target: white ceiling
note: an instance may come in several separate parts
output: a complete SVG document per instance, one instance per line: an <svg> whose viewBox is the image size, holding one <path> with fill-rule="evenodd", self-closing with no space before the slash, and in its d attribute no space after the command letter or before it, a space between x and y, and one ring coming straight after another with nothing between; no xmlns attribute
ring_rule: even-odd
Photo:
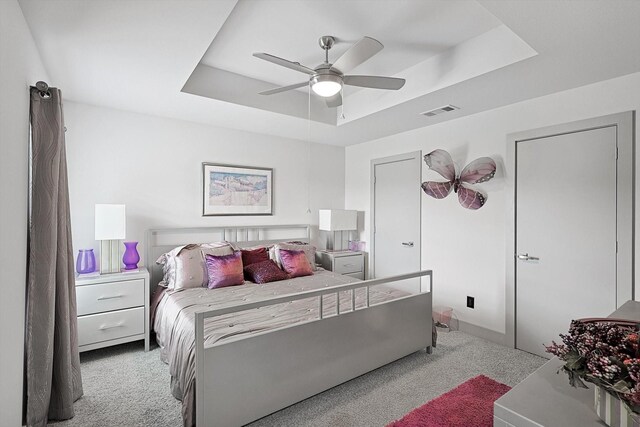
<svg viewBox="0 0 640 427"><path fill-rule="evenodd" d="M292 1L288 0L239 0L183 89L187 93L314 121L325 124L338 126L398 105L412 99L535 55L535 51L523 42L494 16L475 1L430 1L418 0L329 2L325 0ZM338 41L330 51L329 61L334 62L364 35L372 35L386 46L383 50L347 73L354 74L392 76L404 78L409 82L402 90L396 92L345 86L343 93L345 109L328 108L321 97L312 96L312 110L309 115L309 86L269 96L258 95L262 90L309 81L309 76L254 57L253 52L266 52L314 68L324 62L324 53L317 41L321 35L331 35ZM520 44L513 47L515 38ZM369 33L360 33L364 27Z"/></svg>
<svg viewBox="0 0 640 427"><path fill-rule="evenodd" d="M354 144L610 78L640 71L640 0L550 1L528 0L436 0L332 1L158 0L153 2L132 0L125 3L115 0L18 0L54 85L61 88L66 100L303 140L342 145ZM306 95L295 90L286 106L270 100L237 100L255 94L254 88L299 82L297 73L251 57L253 51L264 51L312 66L322 62L322 52L317 45L317 37L327 34L337 36L340 41L331 55L336 55L365 34L383 42L386 49L356 70L364 74L411 75L404 89L389 95L369 89L346 94L344 120L336 122L332 112L315 99L311 108L314 122L308 123ZM450 103L462 109L429 119L418 113ZM219 78L235 83L221 89L206 83ZM438 69L439 81L422 71Z"/></svg>

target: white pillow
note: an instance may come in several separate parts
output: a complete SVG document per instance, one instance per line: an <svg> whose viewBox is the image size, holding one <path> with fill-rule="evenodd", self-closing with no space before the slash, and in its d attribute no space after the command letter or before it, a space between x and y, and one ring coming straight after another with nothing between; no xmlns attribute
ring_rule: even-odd
<svg viewBox="0 0 640 427"><path fill-rule="evenodd" d="M193 288L208 287L208 275L206 269L204 254L219 256L232 254L234 250L233 246L228 242L215 242L217 243L191 244L177 247L159 257L156 263L163 266L164 275L163 282L165 282L168 289Z"/></svg>

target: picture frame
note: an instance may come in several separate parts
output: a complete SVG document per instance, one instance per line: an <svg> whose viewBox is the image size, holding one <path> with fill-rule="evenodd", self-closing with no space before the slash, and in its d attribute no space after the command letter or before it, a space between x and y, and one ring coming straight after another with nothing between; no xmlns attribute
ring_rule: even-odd
<svg viewBox="0 0 640 427"><path fill-rule="evenodd" d="M202 194L202 216L234 216L273 215L273 168L267 168L209 163L202 163L202 177L203 181Z"/></svg>

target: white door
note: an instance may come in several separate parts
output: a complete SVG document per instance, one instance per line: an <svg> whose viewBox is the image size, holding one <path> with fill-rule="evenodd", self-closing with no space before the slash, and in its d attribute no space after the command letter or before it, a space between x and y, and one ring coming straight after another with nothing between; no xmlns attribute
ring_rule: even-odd
<svg viewBox="0 0 640 427"><path fill-rule="evenodd" d="M552 340L559 341L558 334L567 332L571 320L586 317L605 317L616 309L616 172L616 128L612 126L516 142L516 160L516 348L549 358L542 344L550 344Z"/></svg>
<svg viewBox="0 0 640 427"><path fill-rule="evenodd" d="M373 272L376 278L381 278L406 273L419 271L421 266L420 253L421 191L421 152L384 159L379 159L372 162L374 183L373 206L373 234L374 238L373 255ZM402 288L412 292L420 291L420 278L403 282Z"/></svg>

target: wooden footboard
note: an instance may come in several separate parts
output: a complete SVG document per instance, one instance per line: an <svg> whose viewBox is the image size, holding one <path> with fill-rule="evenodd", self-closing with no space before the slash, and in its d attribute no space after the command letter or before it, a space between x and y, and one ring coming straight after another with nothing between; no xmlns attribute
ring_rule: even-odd
<svg viewBox="0 0 640 427"><path fill-rule="evenodd" d="M241 426L424 348L430 352L432 343L432 272L427 270L383 279L377 279L330 287L227 308L195 313L196 374L196 421L198 426ZM319 303L319 319L221 342L208 348L204 348L204 322L206 318L317 296ZM366 287L368 296L370 287L384 284L388 285L423 276L429 276L428 290L371 306L367 297L367 306L330 316L322 316L322 296Z"/></svg>

